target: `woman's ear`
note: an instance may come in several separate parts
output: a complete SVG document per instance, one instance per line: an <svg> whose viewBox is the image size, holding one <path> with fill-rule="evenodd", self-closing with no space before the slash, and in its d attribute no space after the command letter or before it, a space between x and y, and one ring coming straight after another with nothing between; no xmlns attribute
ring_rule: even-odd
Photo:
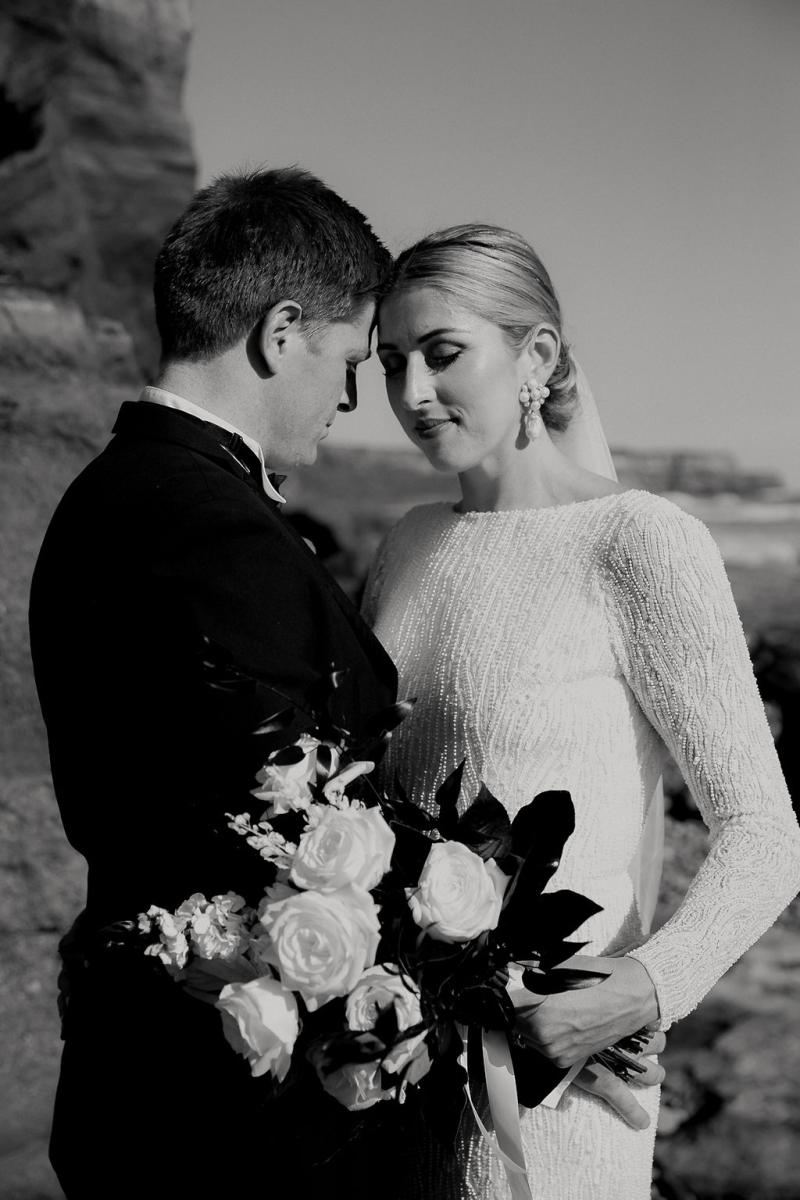
<svg viewBox="0 0 800 1200"><path fill-rule="evenodd" d="M278 374L285 365L300 336L300 323L302 316L302 306L294 300L283 300L272 306L253 332L256 346L269 374Z"/></svg>
<svg viewBox="0 0 800 1200"><path fill-rule="evenodd" d="M561 338L554 326L546 323L541 323L534 328L525 349L525 353L530 374L534 372L540 383L544 384L552 373L558 361L561 348Z"/></svg>

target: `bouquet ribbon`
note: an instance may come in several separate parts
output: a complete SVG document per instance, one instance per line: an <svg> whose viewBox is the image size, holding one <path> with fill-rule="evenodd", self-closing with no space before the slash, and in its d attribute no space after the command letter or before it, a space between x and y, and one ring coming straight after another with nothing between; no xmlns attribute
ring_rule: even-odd
<svg viewBox="0 0 800 1200"><path fill-rule="evenodd" d="M508 1181L512 1200L532 1200L521 1130L520 1113L515 1075L508 1037L504 1030L481 1030L482 1054L489 1111L496 1138L493 1148L504 1167ZM520 975L512 969L507 991L517 1007L528 1006L542 1001L544 997L535 995L522 986ZM563 1093L586 1063L579 1061L568 1070L556 1086L540 1103L547 1107L556 1107ZM490 1143L491 1137L476 1108L467 1079L465 1093L481 1134ZM467 1028L459 1027L464 1047L461 1057L461 1065L467 1070Z"/></svg>

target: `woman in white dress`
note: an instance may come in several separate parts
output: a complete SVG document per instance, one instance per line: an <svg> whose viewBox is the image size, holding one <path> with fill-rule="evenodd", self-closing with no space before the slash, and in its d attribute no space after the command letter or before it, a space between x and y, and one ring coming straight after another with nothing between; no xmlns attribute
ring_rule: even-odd
<svg viewBox="0 0 800 1200"><path fill-rule="evenodd" d="M746 644L718 551L704 525L661 497L621 486L576 462L569 422L584 432L592 412L581 412L574 364L562 333L558 301L546 271L525 239L496 227L462 226L430 236L399 257L394 286L380 308L379 347L392 409L409 437L436 469L459 476L461 500L416 507L389 533L372 570L365 599L366 616L398 666L401 695L417 697L416 705L390 746L386 767L423 806L462 757L466 762L462 796L474 796L482 780L512 814L541 790L567 789L576 805L576 828L550 887L574 888L603 906L574 937L590 942L584 954L611 958L615 970L603 985L548 998L519 1032L560 1065L575 1063L646 1025L666 1029L694 1008L722 974L772 922L800 887L800 836L752 673ZM601 1099L572 1085L555 1107L540 1107L521 1116L531 1194L539 1200L649 1200L658 1086L642 1087L636 1094L649 1118L646 1129L632 1127ZM657 933L648 935L661 860L652 848L660 776L667 751L676 757L710 830L710 852L677 912ZM476 1128L466 1125L455 1156L426 1138L406 1195L430 1200L483 1200L508 1195L503 1168Z"/></svg>

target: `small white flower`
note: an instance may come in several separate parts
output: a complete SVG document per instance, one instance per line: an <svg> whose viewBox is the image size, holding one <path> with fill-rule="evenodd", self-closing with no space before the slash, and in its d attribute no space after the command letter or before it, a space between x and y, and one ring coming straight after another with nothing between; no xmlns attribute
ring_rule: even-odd
<svg viewBox="0 0 800 1200"><path fill-rule="evenodd" d="M180 977L186 965L189 953L189 944L184 931L187 922L164 909L157 906L151 906L145 914L140 914L139 927L142 932L158 932L160 940L147 946L144 953L150 956L158 957L172 976Z"/></svg>
<svg viewBox="0 0 800 1200"><path fill-rule="evenodd" d="M274 754L257 774L256 778L260 786L251 793L268 805L267 816L271 817L290 811L305 811L313 799L309 786L317 782L317 753L321 744L319 740L310 735L303 733L294 744L303 752L303 757L299 762L281 765L274 763ZM338 763L339 751L331 749L333 771Z"/></svg>
<svg viewBox="0 0 800 1200"><path fill-rule="evenodd" d="M279 868L287 869L291 867L297 850L297 844L288 841L283 835L272 829L268 829L263 832L255 833L247 839L248 845L255 849L264 860L273 863Z"/></svg>

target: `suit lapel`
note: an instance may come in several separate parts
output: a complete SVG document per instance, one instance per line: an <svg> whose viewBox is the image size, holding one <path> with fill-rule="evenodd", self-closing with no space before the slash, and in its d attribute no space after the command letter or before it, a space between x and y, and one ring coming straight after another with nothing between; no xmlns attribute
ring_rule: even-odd
<svg viewBox="0 0 800 1200"><path fill-rule="evenodd" d="M239 436L184 412L142 400L124 402L113 429L113 434L169 442L183 446L212 460L243 481L259 495L273 523L283 538L289 540L295 553L303 557L304 568L312 573L338 608L365 649L381 681L394 688L397 674L392 661L356 608L296 530L282 518L279 504L266 495L262 487L261 466L257 458Z"/></svg>
<svg viewBox="0 0 800 1200"><path fill-rule="evenodd" d="M193 415L144 400L124 402L112 431L116 435L153 440L181 445L214 461L256 490L270 509L277 509L279 504L264 493L260 462L239 435L225 430L211 422L204 422Z"/></svg>

